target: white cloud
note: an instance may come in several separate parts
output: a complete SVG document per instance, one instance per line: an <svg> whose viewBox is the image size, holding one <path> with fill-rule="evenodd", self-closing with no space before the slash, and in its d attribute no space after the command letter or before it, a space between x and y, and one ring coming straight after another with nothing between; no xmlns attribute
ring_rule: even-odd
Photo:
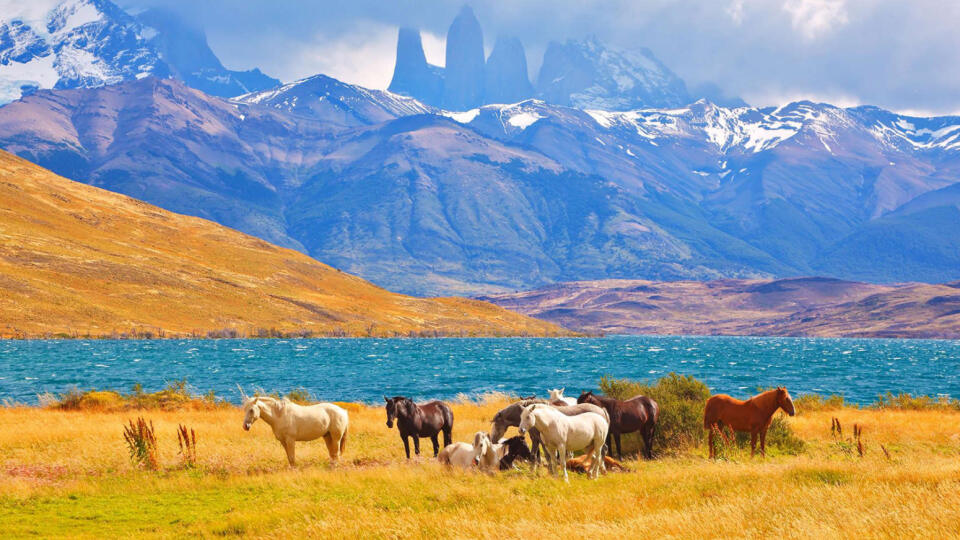
<svg viewBox="0 0 960 540"><path fill-rule="evenodd" d="M744 0L732 0L726 9L727 14L729 15L734 24L739 26L743 22Z"/></svg>
<svg viewBox="0 0 960 540"><path fill-rule="evenodd" d="M845 0L786 0L783 5L783 9L790 15L793 28L810 41L837 27L845 25L848 19Z"/></svg>
<svg viewBox="0 0 960 540"><path fill-rule="evenodd" d="M440 36L426 31L421 31L421 38L426 58L429 63L441 67L445 66L445 37Z"/></svg>

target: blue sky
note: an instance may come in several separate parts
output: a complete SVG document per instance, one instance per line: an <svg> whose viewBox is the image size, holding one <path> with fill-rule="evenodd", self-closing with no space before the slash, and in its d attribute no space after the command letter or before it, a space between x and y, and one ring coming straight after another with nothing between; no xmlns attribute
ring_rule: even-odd
<svg viewBox="0 0 960 540"><path fill-rule="evenodd" d="M525 43L533 79L548 41L592 35L620 48L647 47L691 85L710 81L755 105L776 105L803 98L843 105L872 104L899 111L926 114L960 113L960 1L948 0L479 0L470 2L483 26L488 52L498 33L515 34ZM165 6L178 10L206 29L212 47L229 68L257 67L285 81L322 72L364 86L384 88L391 78L397 26L406 25L423 29L428 59L442 65L445 30L463 3L459 0L273 0L118 0L123 7Z"/></svg>

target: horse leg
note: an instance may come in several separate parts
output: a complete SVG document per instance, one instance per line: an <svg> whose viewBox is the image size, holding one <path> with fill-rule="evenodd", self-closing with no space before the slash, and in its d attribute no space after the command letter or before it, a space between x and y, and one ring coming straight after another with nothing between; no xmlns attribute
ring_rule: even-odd
<svg viewBox="0 0 960 540"><path fill-rule="evenodd" d="M539 467L540 463L541 446L543 446L539 433L535 428L531 428L529 431L532 449L533 465L535 470Z"/></svg>
<svg viewBox="0 0 960 540"><path fill-rule="evenodd" d="M644 438L645 452L647 459L652 459L652 446L655 433L655 423L644 429Z"/></svg>
<svg viewBox="0 0 960 540"><path fill-rule="evenodd" d="M295 442L290 439L283 441L283 445L286 451L288 462L291 467L295 466Z"/></svg>
<svg viewBox="0 0 960 540"><path fill-rule="evenodd" d="M419 435L416 434L412 436L414 444L415 452L415 453L418 457L420 454L419 442L420 438Z"/></svg>
<svg viewBox="0 0 960 540"><path fill-rule="evenodd" d="M558 456L561 461L561 465L563 474L563 478L565 482L569 483L568 473L567 468L567 453L565 444L560 444L558 448Z"/></svg>
<svg viewBox="0 0 960 540"><path fill-rule="evenodd" d="M708 441L709 455L708 459L714 459L715 455L715 432L714 434L715 429L715 425L711 425L708 431Z"/></svg>
<svg viewBox="0 0 960 540"><path fill-rule="evenodd" d="M621 433L617 430L613 435L617 448L617 456L619 460L622 460L621 434Z"/></svg>
<svg viewBox="0 0 960 540"><path fill-rule="evenodd" d="M404 435L400 435L403 442L406 456L407 459L410 459L410 455L409 440L408 436Z"/></svg>
<svg viewBox="0 0 960 540"><path fill-rule="evenodd" d="M443 430L443 435L444 447L449 446L452 442L452 426L445 426Z"/></svg>
<svg viewBox="0 0 960 540"><path fill-rule="evenodd" d="M755 453L756 446L758 433L755 431L751 431L751 458L753 458Z"/></svg>
<svg viewBox="0 0 960 540"><path fill-rule="evenodd" d="M439 451L439 447L438 436L439 435L435 434L431 436L431 440L433 447L434 455L435 459Z"/></svg>
<svg viewBox="0 0 960 540"><path fill-rule="evenodd" d="M331 465L336 465L339 458L339 441L334 441L332 434L329 432L323 436L325 443L327 447L330 459Z"/></svg>
<svg viewBox="0 0 960 540"><path fill-rule="evenodd" d="M556 458L556 448L552 447L548 445L544 444L544 452L548 467L549 474L553 476L555 475L554 462Z"/></svg>
<svg viewBox="0 0 960 540"><path fill-rule="evenodd" d="M767 433L767 429L765 428L761 431L760 435L761 455L761 456L765 458L765 442Z"/></svg>

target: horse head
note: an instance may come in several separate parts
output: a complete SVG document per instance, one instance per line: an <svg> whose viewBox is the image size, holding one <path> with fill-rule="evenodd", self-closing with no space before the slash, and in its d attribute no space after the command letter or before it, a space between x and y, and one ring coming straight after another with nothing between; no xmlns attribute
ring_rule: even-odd
<svg viewBox="0 0 960 540"><path fill-rule="evenodd" d="M595 396L592 391L583 391L577 399L577 404L587 403L594 404L599 406L600 404L599 400Z"/></svg>
<svg viewBox="0 0 960 540"><path fill-rule="evenodd" d="M249 431L252 425L260 416L260 397L254 397L252 398L245 398L243 405L244 414L243 429Z"/></svg>
<svg viewBox="0 0 960 540"><path fill-rule="evenodd" d="M790 416L795 416L795 408L791 396L785 387L777 387L777 405L781 408Z"/></svg>
<svg viewBox="0 0 960 540"><path fill-rule="evenodd" d="M387 418L386 425L389 429L393 427L393 423L397 416L397 409L398 401L403 398L398 396L393 398L388 398L385 396L383 396L386 404L385 406Z"/></svg>
<svg viewBox="0 0 960 540"><path fill-rule="evenodd" d="M503 435L508 427L503 418L503 412L499 411L493 418L491 424L490 440L499 440Z"/></svg>
<svg viewBox="0 0 960 540"><path fill-rule="evenodd" d="M485 432L479 431L475 433L473 446L474 448L474 455L473 460L476 465L481 464L481 458L491 450L491 442L488 436Z"/></svg>
<svg viewBox="0 0 960 540"><path fill-rule="evenodd" d="M536 422L536 410L537 404L531 404L523 410L518 428L519 433L522 435L526 433L526 431L535 426Z"/></svg>
<svg viewBox="0 0 960 540"><path fill-rule="evenodd" d="M563 400L563 395L565 388L559 389L552 389L548 390L551 401Z"/></svg>

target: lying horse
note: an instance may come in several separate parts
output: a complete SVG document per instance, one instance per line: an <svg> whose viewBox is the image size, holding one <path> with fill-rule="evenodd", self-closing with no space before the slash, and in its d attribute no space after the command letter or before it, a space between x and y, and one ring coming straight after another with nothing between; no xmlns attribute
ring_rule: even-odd
<svg viewBox="0 0 960 540"><path fill-rule="evenodd" d="M461 442L450 444L438 453L437 460L442 464L469 469L475 467L491 472L497 469L503 452L503 446L499 444L493 444L485 432L479 431L475 434L473 444Z"/></svg>
<svg viewBox="0 0 960 540"><path fill-rule="evenodd" d="M585 473L589 471L593 465L593 458L591 454L583 454L583 455L573 458L567 460L567 469L576 472ZM604 456L604 465L603 469L606 471L623 471L627 470L622 463L608 456Z"/></svg>
<svg viewBox="0 0 960 540"><path fill-rule="evenodd" d="M589 412L574 416L568 416L555 408L547 405L534 404L525 408L521 416L521 421L518 428L521 434L533 427L540 431L541 438L547 449L548 466L553 474L553 459L558 457L562 466L564 480L569 482L566 464L568 451L583 450L594 457L590 472L592 478L598 478L603 461L603 449L609 426L608 421L600 414Z"/></svg>
<svg viewBox="0 0 960 540"><path fill-rule="evenodd" d="M276 438L285 448L290 467L295 465L295 441L309 441L323 437L332 463L335 464L344 451L349 420L347 411L331 403L323 403L307 406L298 405L288 400L262 396L250 397L244 396L243 408L244 414L243 428L248 431L256 420L261 418L271 427Z"/></svg>
<svg viewBox="0 0 960 540"><path fill-rule="evenodd" d="M712 396L707 400L704 416L704 427L709 433L709 458L715 457L714 440L714 431L719 432L724 439L729 441L720 424L726 425L734 432L751 432L751 457L755 454L756 444L759 435L761 447L761 454L765 457L765 438L774 413L781 407L789 416L795 415L795 409L788 391L781 386L743 401L736 399L724 394Z"/></svg>
<svg viewBox="0 0 960 540"><path fill-rule="evenodd" d="M395 418L408 460L410 456L409 439L412 436L416 455L420 455L419 441L421 437L429 437L433 445L433 455L437 456L440 448L438 440L438 433L443 432L444 447L451 445L453 422L453 414L448 405L439 401L433 401L422 405L418 405L408 398L401 396L390 398L384 396L387 419L386 426L392 429Z"/></svg>
<svg viewBox="0 0 960 540"><path fill-rule="evenodd" d="M645 396L637 396L623 401L605 396L598 396L589 391L581 394L577 400L578 403L589 403L604 407L609 414L610 420L610 428L607 443L610 453L614 450L611 440L616 443L617 457L622 460L621 441L621 434L630 433L639 431L644 442L646 458L652 459L652 447L656 426L659 416L659 405L652 399Z"/></svg>
<svg viewBox="0 0 960 540"><path fill-rule="evenodd" d="M491 440L498 441L503 437L509 427L519 427L521 415L524 409L531 404L549 404L543 399L525 399L514 403L500 410L493 418L490 436ZM591 412L599 414L609 421L608 413L601 407L590 404L579 404L575 405L555 407L560 411L569 416L575 416L587 412ZM530 428L529 432L534 463L539 463L540 450L543 446L539 432L536 428Z"/></svg>
<svg viewBox="0 0 960 540"><path fill-rule="evenodd" d="M505 449L505 453L500 460L499 465L500 470L507 470L516 468L515 464L518 460L531 462L535 459L522 434L499 442Z"/></svg>
<svg viewBox="0 0 960 540"><path fill-rule="evenodd" d="M565 397L563 395L565 388L553 389L548 390L549 396L548 400L551 405L558 406L569 406L576 405L578 401L573 398Z"/></svg>

